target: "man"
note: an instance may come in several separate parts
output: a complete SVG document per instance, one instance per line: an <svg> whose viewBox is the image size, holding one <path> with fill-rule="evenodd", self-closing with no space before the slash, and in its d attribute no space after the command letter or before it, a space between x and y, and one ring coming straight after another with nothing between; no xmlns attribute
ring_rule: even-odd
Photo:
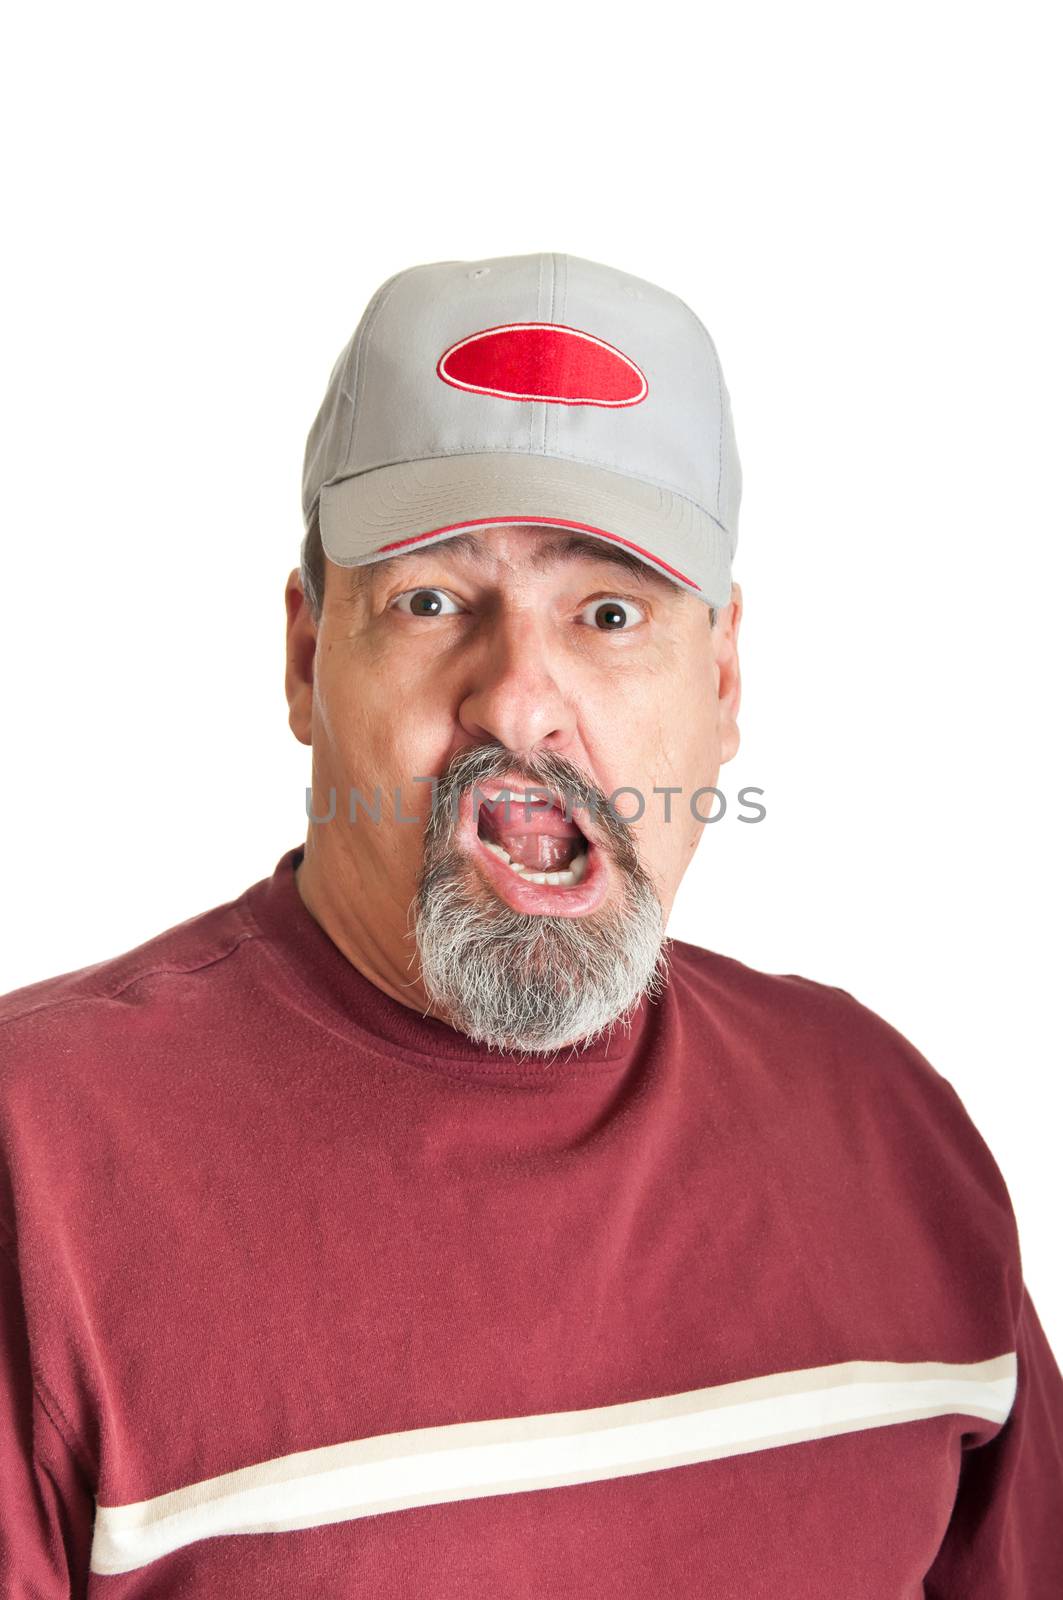
<svg viewBox="0 0 1063 1600"><path fill-rule="evenodd" d="M727 395L713 343L687 305L656 286L578 257L539 255L413 267L381 286L336 367L306 449L304 565L287 582L290 727L312 751L308 839L244 894L113 960L23 989L5 999L0 1104L3 1307L0 1588L10 1600L64 1596L561 1597L1043 1598L1063 1593L1063 1382L1023 1281L1014 1215L1001 1174L950 1085L893 1029L839 988L756 970L663 933L719 774L738 746L740 589L731 580L740 485Z"/></svg>

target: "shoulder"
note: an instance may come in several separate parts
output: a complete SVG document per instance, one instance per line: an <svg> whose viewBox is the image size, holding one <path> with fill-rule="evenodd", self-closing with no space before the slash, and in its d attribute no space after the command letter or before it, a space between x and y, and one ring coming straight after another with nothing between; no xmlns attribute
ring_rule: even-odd
<svg viewBox="0 0 1063 1600"><path fill-rule="evenodd" d="M759 1042L762 1048L776 1047L781 1061L796 1061L811 1050L825 1069L835 1062L860 1063L867 1071L902 1064L920 1074L939 1076L894 1027L845 989L795 973L777 973L760 970L732 957L678 940L669 941L670 984L682 1009L706 1013L732 1041Z"/></svg>
<svg viewBox="0 0 1063 1600"><path fill-rule="evenodd" d="M953 1085L896 1026L845 989L796 974L763 972L731 957L680 941L671 941L670 980L681 1014L696 1017L699 1036L709 1035L740 1064L739 1071L778 1120L781 1139L805 1142L811 1160L830 1160L838 1150L858 1162L869 1181L918 1193L931 1205L948 1195L951 1205L978 1210L990 1231L1015 1231L1011 1200L996 1160Z"/></svg>
<svg viewBox="0 0 1063 1600"><path fill-rule="evenodd" d="M729 1014L749 1021L770 1016L811 1022L816 1019L840 1021L849 1004L857 1004L848 992L840 988L793 973L773 973L757 969L736 958L677 939L668 940L670 977L687 1003L697 997L721 1007Z"/></svg>
<svg viewBox="0 0 1063 1600"><path fill-rule="evenodd" d="M54 1053L69 1054L80 1039L90 1040L94 1035L112 1033L117 1026L128 1024L137 1013L164 999L176 980L215 968L259 932L254 922L246 915L242 897L193 916L116 955L84 967L40 980L0 995L0 1089L6 1072L28 1054L38 1068Z"/></svg>
<svg viewBox="0 0 1063 1600"><path fill-rule="evenodd" d="M238 1009L236 997L248 984L247 952L255 948L260 931L246 911L246 895L189 918L110 958L33 983L0 996L0 1239L64 1226L81 1206L104 1203L117 1175L129 1169L131 1152L151 1144L153 1123L169 1104L175 1084L189 1085L189 1074L212 1058L205 1045L218 1046Z"/></svg>
<svg viewBox="0 0 1063 1600"><path fill-rule="evenodd" d="M680 1006L710 1013L716 1024L736 1041L743 1037L776 1047L781 1060L797 1061L812 1051L825 1069L838 1067L872 1077L891 1072L923 1082L933 1093L949 1085L898 1029L844 988L794 973L765 972L731 957L678 940L670 941L670 979Z"/></svg>

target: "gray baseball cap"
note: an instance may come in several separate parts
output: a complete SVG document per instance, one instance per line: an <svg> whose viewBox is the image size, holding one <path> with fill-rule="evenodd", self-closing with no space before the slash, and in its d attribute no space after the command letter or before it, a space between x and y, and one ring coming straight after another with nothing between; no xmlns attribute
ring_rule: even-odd
<svg viewBox="0 0 1063 1600"><path fill-rule="evenodd" d="M728 396L714 342L694 312L671 292L603 264L560 253L419 264L396 273L377 289L336 365L306 445L302 507L308 525L316 506L324 551L339 566L359 566L493 525L524 522L566 528L622 546L710 606L728 604L742 482Z"/></svg>

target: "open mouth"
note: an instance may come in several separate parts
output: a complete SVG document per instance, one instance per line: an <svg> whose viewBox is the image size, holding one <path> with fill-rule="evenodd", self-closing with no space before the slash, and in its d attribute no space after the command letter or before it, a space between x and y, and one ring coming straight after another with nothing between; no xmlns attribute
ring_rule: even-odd
<svg viewBox="0 0 1063 1600"><path fill-rule="evenodd" d="M462 829L465 845L480 862L483 874L507 903L519 911L560 915L582 915L599 904L607 888L608 873L603 852L585 835L577 823L566 815L562 799L535 792L526 795L523 784L486 783L462 798Z"/></svg>
<svg viewBox="0 0 1063 1600"><path fill-rule="evenodd" d="M485 805L479 807L478 836L486 849L527 882L560 887L572 886L582 881L588 865L589 843L574 822L567 822L560 811L540 801L536 808L518 801L507 808L501 805L494 812Z"/></svg>

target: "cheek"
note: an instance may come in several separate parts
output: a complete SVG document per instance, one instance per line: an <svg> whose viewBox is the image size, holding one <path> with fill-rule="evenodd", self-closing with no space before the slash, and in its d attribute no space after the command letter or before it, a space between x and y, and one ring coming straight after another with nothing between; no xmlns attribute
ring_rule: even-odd
<svg viewBox="0 0 1063 1600"><path fill-rule="evenodd" d="M373 663L354 652L345 641L339 640L330 645L319 662L315 680L315 734L320 734L321 756L328 759L339 771L364 776L378 764L382 753L392 741L393 719L387 719L379 702L379 676L373 669Z"/></svg>
<svg viewBox="0 0 1063 1600"><path fill-rule="evenodd" d="M718 728L711 695L699 695L676 686L661 685L651 714L623 721L624 759L610 760L609 772L626 773L613 781L638 788L646 807L635 827L643 862L664 892L672 894L702 835L703 829L690 804L697 790L717 784L719 768ZM698 808L707 815L716 803L711 794L699 797ZM618 801L619 809L634 811L635 801ZM678 791L667 795L656 790Z"/></svg>
<svg viewBox="0 0 1063 1600"><path fill-rule="evenodd" d="M374 806L379 789L381 814L386 823L394 816L427 818L431 804L431 784L413 780L440 774L450 753L454 721L440 704L426 705L424 696L405 682L397 694L395 675L374 661L343 660L336 649L315 682L314 758L320 776L347 796L353 788L363 797L365 807ZM419 830L403 824L390 839L389 848L403 847Z"/></svg>

